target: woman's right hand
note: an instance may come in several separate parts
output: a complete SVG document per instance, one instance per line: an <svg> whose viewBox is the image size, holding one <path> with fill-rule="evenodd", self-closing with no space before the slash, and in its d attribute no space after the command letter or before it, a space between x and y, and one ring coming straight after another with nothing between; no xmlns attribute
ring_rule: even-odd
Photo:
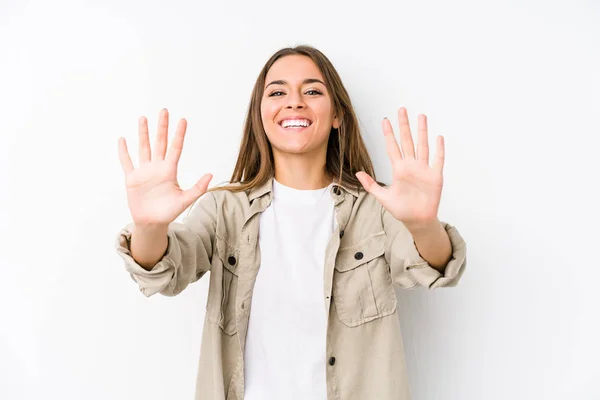
<svg viewBox="0 0 600 400"><path fill-rule="evenodd" d="M172 222L197 199L206 192L209 183L212 178L212 174L206 174L191 188L185 191L181 189L177 181L177 166L182 150L187 124L186 119L181 119L178 124L174 140L165 159L168 141L168 111L164 108L160 113L156 140L152 157L149 139L147 119L142 116L139 120L139 167L134 169L127 147L125 139L121 136L118 142L120 162L124 173L128 203L134 224L141 227L165 228Z"/></svg>

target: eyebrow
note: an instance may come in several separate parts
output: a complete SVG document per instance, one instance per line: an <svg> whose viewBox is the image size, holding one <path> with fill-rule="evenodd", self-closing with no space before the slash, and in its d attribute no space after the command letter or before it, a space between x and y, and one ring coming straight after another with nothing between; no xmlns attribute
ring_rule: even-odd
<svg viewBox="0 0 600 400"><path fill-rule="evenodd" d="M307 78L302 81L302 84L319 83L325 85L321 80L314 78ZM269 85L277 84L280 85L285 85L288 83L284 80L276 80L271 82L265 86L265 90Z"/></svg>

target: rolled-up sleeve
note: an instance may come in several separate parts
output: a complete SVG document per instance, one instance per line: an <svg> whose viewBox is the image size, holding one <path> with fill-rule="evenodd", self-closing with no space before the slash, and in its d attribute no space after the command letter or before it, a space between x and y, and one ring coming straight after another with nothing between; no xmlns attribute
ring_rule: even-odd
<svg viewBox="0 0 600 400"><path fill-rule="evenodd" d="M147 270L140 266L132 256L130 249L130 243L133 227L133 223L128 224L119 231L115 244L117 253L124 261L125 269L137 284L141 293L148 297L158 293L168 296L175 296L185 289L189 284L198 280L210 269L213 251L214 235L216 227L216 203L213 194L209 192L197 201L182 222L174 222L169 225L167 234L168 240L167 250L159 262L152 269Z"/></svg>
<svg viewBox="0 0 600 400"><path fill-rule="evenodd" d="M445 268L443 273L432 267L426 260L422 258L417 249L412 236L404 224L396 219L384 209L382 213L384 229L387 234L385 256L389 264L394 284L404 288L412 288L416 286L421 286L431 289L442 287L452 287L457 285L466 268L466 243L456 228L448 223L441 222L449 237L452 248L452 256Z"/></svg>

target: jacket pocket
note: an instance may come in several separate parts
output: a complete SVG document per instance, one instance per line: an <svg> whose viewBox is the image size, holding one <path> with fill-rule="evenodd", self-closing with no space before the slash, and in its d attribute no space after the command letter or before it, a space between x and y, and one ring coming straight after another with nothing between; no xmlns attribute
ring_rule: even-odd
<svg viewBox="0 0 600 400"><path fill-rule="evenodd" d="M385 232L381 231L373 234L355 245L345 247L340 249L337 255L334 274L333 297L339 319L347 326L354 327L395 312L397 302L388 262L384 258L386 237Z"/></svg>
<svg viewBox="0 0 600 400"><path fill-rule="evenodd" d="M212 322L217 323L223 332L229 335L233 335L237 332L236 321L236 310L235 306L236 300L238 281L238 275L237 270L239 262L239 251L237 247L233 246L224 238L217 236L216 241L216 254L218 257L218 265L213 264L211 280L211 286L209 289L209 300L207 303L207 311Z"/></svg>

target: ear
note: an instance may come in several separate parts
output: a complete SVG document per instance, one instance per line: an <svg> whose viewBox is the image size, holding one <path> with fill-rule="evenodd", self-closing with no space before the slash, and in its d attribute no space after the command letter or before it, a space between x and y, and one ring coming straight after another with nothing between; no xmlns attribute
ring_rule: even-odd
<svg viewBox="0 0 600 400"><path fill-rule="evenodd" d="M338 129L340 127L342 120L343 117L341 115L340 117L334 116L333 124L332 124L334 129Z"/></svg>

